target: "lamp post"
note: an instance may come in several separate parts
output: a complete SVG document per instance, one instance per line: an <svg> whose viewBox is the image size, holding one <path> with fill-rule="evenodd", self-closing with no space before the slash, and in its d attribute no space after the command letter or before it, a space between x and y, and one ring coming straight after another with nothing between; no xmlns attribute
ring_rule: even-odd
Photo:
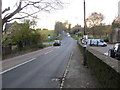
<svg viewBox="0 0 120 90"><path fill-rule="evenodd" d="M85 0L84 1L84 47L83 45L84 49L84 57L83 64L85 67L87 63L86 52L86 45L87 47L86 42L87 37L86 30L86 5Z"/></svg>

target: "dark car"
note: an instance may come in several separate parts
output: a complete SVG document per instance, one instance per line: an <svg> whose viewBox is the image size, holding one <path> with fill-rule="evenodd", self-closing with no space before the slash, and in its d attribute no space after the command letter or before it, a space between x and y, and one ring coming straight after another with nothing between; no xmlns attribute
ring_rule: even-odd
<svg viewBox="0 0 120 90"><path fill-rule="evenodd" d="M118 60L120 60L120 43L118 43L114 45L112 49L109 49L108 54L110 57L115 58Z"/></svg>
<svg viewBox="0 0 120 90"><path fill-rule="evenodd" d="M60 40L55 40L53 44L53 46L61 46L61 44Z"/></svg>

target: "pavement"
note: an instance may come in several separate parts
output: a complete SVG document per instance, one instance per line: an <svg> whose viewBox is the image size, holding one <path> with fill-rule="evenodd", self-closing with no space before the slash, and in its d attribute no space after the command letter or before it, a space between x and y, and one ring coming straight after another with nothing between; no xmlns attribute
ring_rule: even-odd
<svg viewBox="0 0 120 90"><path fill-rule="evenodd" d="M83 57L76 43L76 47L73 49L75 49L72 56L73 56L71 59L70 64L68 70L68 75L67 73L65 80L63 89L64 88L102 88L100 84L97 80L97 79L95 75L90 69L91 68L83 66L82 61L83 63Z"/></svg>

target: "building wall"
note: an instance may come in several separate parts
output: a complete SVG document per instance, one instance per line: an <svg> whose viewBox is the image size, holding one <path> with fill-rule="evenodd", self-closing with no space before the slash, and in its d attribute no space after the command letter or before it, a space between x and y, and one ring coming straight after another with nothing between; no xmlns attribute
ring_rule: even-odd
<svg viewBox="0 0 120 90"><path fill-rule="evenodd" d="M120 28L114 28L112 31L112 32L109 38L109 42L113 43L120 42ZM120 0L118 3L118 15L120 19Z"/></svg>
<svg viewBox="0 0 120 90"><path fill-rule="evenodd" d="M120 28L114 28L112 31L111 35L110 36L109 41L112 43L120 42Z"/></svg>
<svg viewBox="0 0 120 90"><path fill-rule="evenodd" d="M120 18L120 0L118 3L118 15Z"/></svg>

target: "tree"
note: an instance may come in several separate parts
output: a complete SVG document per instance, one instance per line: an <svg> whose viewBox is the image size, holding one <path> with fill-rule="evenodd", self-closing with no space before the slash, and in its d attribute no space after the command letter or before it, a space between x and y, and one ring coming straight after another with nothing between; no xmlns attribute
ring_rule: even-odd
<svg viewBox="0 0 120 90"><path fill-rule="evenodd" d="M68 30L70 33L71 28L71 24L69 24L68 26Z"/></svg>
<svg viewBox="0 0 120 90"><path fill-rule="evenodd" d="M93 27L101 25L102 22L104 18L104 16L100 13L95 12L93 13L88 17L87 22L89 23L89 27L92 27L93 31L93 36L95 36L95 29L94 31L95 28Z"/></svg>
<svg viewBox="0 0 120 90"><path fill-rule="evenodd" d="M64 23L57 21L55 24L55 36L57 36L62 33L62 31L66 30L67 29L64 24Z"/></svg>
<svg viewBox="0 0 120 90"><path fill-rule="evenodd" d="M41 34L37 31L30 28L32 21L28 20L24 20L24 23L20 23L20 24L16 22L17 23L13 23L15 24L14 27L15 31L14 29L7 39L3 40L3 44L16 44L20 50L24 47L26 46L35 45L39 43L41 43L42 39L42 38Z"/></svg>
<svg viewBox="0 0 120 90"><path fill-rule="evenodd" d="M93 27L95 28L95 35L100 38L104 37L108 38L108 36L111 32L111 25L101 25Z"/></svg>
<svg viewBox="0 0 120 90"><path fill-rule="evenodd" d="M2 21L2 28L4 24L11 21L15 19L21 19L31 17L35 18L34 17L34 15L39 12L41 11L45 11L50 12L52 10L57 10L63 8L63 2L62 2L59 0L19 0L19 2L17 4L16 8L13 12L9 12L8 14L8 11L12 8L9 7L2 11L2 18L3 16ZM24 10L28 9L26 10L30 9L30 10L34 9L34 11L31 11L27 12ZM18 15L15 14L20 14L19 17L17 17Z"/></svg>

